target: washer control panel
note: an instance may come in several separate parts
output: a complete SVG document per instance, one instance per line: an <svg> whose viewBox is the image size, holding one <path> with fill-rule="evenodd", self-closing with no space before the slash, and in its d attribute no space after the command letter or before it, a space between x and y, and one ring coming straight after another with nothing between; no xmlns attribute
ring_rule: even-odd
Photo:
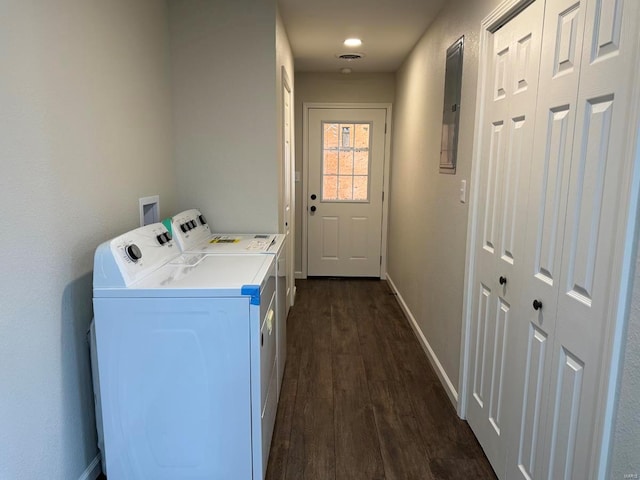
<svg viewBox="0 0 640 480"><path fill-rule="evenodd" d="M124 281L127 286L152 272L180 254L180 250L170 234L162 223L155 223L130 231L113 239L109 242L109 251ZM96 262L98 255L99 249L96 253Z"/></svg>
<svg viewBox="0 0 640 480"><path fill-rule="evenodd" d="M175 239L182 251L190 250L203 245L208 240L211 235L210 227L205 216L198 209L190 209L182 212L172 217L172 227Z"/></svg>

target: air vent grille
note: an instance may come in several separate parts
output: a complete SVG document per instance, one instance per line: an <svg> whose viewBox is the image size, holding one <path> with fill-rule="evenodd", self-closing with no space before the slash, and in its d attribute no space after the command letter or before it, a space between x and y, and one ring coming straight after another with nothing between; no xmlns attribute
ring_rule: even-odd
<svg viewBox="0 0 640 480"><path fill-rule="evenodd" d="M344 60L351 61L358 60L364 57L364 55L360 53L343 53L341 54L336 54L337 58Z"/></svg>

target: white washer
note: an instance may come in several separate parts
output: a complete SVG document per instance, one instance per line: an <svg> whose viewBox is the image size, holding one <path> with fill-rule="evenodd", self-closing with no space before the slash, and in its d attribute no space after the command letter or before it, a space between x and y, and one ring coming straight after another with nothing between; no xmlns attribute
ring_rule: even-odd
<svg viewBox="0 0 640 480"><path fill-rule="evenodd" d="M182 255L162 224L153 224L131 231L99 246L95 253L94 272L94 357L98 373L104 452L109 480L245 479L264 479L277 407L274 322L275 268L274 256L265 255Z"/></svg>
<svg viewBox="0 0 640 480"><path fill-rule="evenodd" d="M276 295L277 369L278 368L277 384L278 398L280 393L286 360L286 322L288 310L286 300L286 274L284 249L285 235L281 234L228 234L212 233L209 225L204 215L198 209L190 209L179 213L171 218L172 235L180 248L183 252L214 254L253 254L258 253L274 255L276 260L276 272L277 276Z"/></svg>

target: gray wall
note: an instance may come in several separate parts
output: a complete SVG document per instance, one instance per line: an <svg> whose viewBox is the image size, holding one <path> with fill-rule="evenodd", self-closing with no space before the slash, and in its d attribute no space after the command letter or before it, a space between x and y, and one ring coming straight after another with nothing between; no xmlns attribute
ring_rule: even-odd
<svg viewBox="0 0 640 480"><path fill-rule="evenodd" d="M640 475L640 409L639 405L640 391L640 249L638 249L638 256L636 262L629 319L625 339L625 349L622 360L621 383L617 408L617 416L614 427L613 448L610 476L607 478L616 479L624 479L626 474L633 474Z"/></svg>
<svg viewBox="0 0 640 480"><path fill-rule="evenodd" d="M173 0L169 2L170 16L174 152L180 209L199 208L205 213L213 228L218 231L253 232L257 231L278 232L279 172L277 155L276 88L276 2L261 0Z"/></svg>
<svg viewBox="0 0 640 480"><path fill-rule="evenodd" d="M460 180L470 180L478 65L479 32L482 19L499 4L499 0L451 0L418 43L397 73L391 167L389 258L389 276L408 306L454 387L458 386L466 244L468 205L459 203ZM439 175L440 142L444 89L445 50L461 35L465 35L463 77L457 175Z"/></svg>
<svg viewBox="0 0 640 480"><path fill-rule="evenodd" d="M306 177L306 172L302 172L303 158L303 103L393 103L395 91L395 75L391 73L355 73L348 75L337 73L320 73L296 72L295 108L295 132L296 172L301 172L301 182L295 182L295 202L296 206L295 217L295 272L300 273L302 269L302 222L306 220L306 212L302 212L302 197L303 181Z"/></svg>
<svg viewBox="0 0 640 480"><path fill-rule="evenodd" d="M155 0L115 0L92 2L81 0L1 1L0 6L0 199L4 225L0 232L3 276L0 298L0 478L4 480L25 479L78 479L97 454L88 347L85 336L91 317L93 252L99 243L138 225L138 197L160 194L161 213L172 213L175 195L173 165L171 157L166 4Z"/></svg>

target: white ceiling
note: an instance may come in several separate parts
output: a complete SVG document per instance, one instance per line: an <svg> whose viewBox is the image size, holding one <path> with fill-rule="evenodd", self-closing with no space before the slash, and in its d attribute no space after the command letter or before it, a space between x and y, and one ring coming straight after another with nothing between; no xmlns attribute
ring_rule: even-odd
<svg viewBox="0 0 640 480"><path fill-rule="evenodd" d="M294 56L296 71L337 72L344 67L349 67L355 72L395 72L444 4L444 0L279 0L279 9L285 25ZM357 52L366 55L363 59L350 62L336 58L335 54ZM354 48L343 47L343 41L350 37L359 37L364 45Z"/></svg>

